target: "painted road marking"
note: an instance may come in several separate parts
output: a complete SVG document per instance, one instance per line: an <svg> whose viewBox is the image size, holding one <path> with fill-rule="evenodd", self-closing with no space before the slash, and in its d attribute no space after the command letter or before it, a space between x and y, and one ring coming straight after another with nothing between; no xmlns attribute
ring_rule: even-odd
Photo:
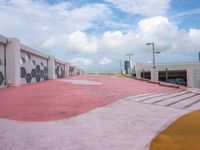
<svg viewBox="0 0 200 150"><path fill-rule="evenodd" d="M157 93L145 94L137 95L135 98L133 95L132 100L130 96L128 100L128 101L132 101L149 104L160 106L170 107L175 108L181 109L194 110L200 110L200 94L188 92L186 91L181 91L183 92L174 93L170 94L164 93L155 94ZM127 100L126 97L125 100Z"/></svg>
<svg viewBox="0 0 200 150"><path fill-rule="evenodd" d="M195 93L190 93L182 95L181 95L177 97L166 99L165 101L161 101L155 104L165 106L170 105L178 101L179 101L192 97L196 95Z"/></svg>
<svg viewBox="0 0 200 150"><path fill-rule="evenodd" d="M132 96L126 97L125 99L127 100L141 97L148 96L153 94L155 93L142 93L144 94L139 94Z"/></svg>
<svg viewBox="0 0 200 150"><path fill-rule="evenodd" d="M187 99L186 99L175 104L174 103L172 107L180 108L189 107L193 105L193 103L195 103L200 100L200 95L197 95L191 98Z"/></svg>
<svg viewBox="0 0 200 150"><path fill-rule="evenodd" d="M137 101L139 101L137 102L141 101L152 98L159 97L167 94L165 93L158 93L160 94L155 94L148 96L141 97L132 99L130 100Z"/></svg>
<svg viewBox="0 0 200 150"><path fill-rule="evenodd" d="M190 110L195 110L193 111L198 110L200 110L200 101L197 101L193 103L192 106L187 107L187 106L184 108L188 108Z"/></svg>
<svg viewBox="0 0 200 150"><path fill-rule="evenodd" d="M189 92L183 91L181 92L179 92L170 94L163 96L153 99L146 100L145 103L150 103L150 104L158 102L163 101L167 99L175 97L188 93Z"/></svg>

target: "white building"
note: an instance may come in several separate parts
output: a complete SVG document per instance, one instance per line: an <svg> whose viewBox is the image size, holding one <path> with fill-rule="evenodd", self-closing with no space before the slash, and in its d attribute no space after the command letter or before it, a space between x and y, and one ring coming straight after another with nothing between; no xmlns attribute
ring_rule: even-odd
<svg viewBox="0 0 200 150"><path fill-rule="evenodd" d="M190 87L200 88L200 62L178 62L176 63L157 63L156 65L156 69L154 69L152 68L152 64L145 63L145 64L140 63L136 64L136 75L138 78L142 78L142 77L150 79L154 78L154 79L162 81L166 81L166 79L171 82L177 82L181 80L184 80L187 86Z"/></svg>

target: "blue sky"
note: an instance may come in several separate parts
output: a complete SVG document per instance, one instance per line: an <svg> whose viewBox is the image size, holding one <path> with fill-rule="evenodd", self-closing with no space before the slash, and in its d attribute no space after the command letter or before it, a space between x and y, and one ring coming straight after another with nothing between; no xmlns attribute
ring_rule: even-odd
<svg viewBox="0 0 200 150"><path fill-rule="evenodd" d="M97 72L117 71L119 68L119 61L127 60L126 53L134 53L133 61L136 63L150 63L152 59L151 47L144 45L148 42L155 42L155 48L162 52L156 56L156 61L160 62L197 61L200 48L200 0L188 0L186 1L178 0L93 0L0 0L0 34L10 37L17 37L24 43L36 49L54 56L64 61L70 62L83 68L88 71Z"/></svg>

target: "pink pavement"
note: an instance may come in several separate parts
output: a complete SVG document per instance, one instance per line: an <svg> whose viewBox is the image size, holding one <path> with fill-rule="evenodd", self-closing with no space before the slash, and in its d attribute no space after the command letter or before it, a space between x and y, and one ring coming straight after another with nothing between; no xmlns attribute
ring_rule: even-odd
<svg viewBox="0 0 200 150"><path fill-rule="evenodd" d="M162 87L158 85L132 79L124 78L119 78L112 76L79 76L77 77L73 77L65 80L88 80L92 81L101 82L103 85L80 85L58 81L59 80L51 80L35 84L24 85L19 87L12 87L0 89L0 117L3 118L22 121L47 121L63 119L75 116L82 113L87 112L91 110L111 103L121 98L136 94L148 92L160 93L161 92L175 92L183 89L175 89L166 87Z"/></svg>

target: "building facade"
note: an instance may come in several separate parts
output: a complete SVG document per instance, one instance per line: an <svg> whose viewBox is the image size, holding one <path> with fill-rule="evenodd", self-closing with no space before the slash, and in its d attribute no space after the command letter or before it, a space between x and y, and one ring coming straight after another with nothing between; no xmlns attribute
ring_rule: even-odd
<svg viewBox="0 0 200 150"><path fill-rule="evenodd" d="M156 65L156 69L154 69L154 75L153 72L152 64L145 63L145 64L140 63L136 64L136 74L137 78L144 78L151 79L156 76L157 76L157 80L176 84L185 85L189 87L200 88L200 62L179 62L175 63L157 63Z"/></svg>

